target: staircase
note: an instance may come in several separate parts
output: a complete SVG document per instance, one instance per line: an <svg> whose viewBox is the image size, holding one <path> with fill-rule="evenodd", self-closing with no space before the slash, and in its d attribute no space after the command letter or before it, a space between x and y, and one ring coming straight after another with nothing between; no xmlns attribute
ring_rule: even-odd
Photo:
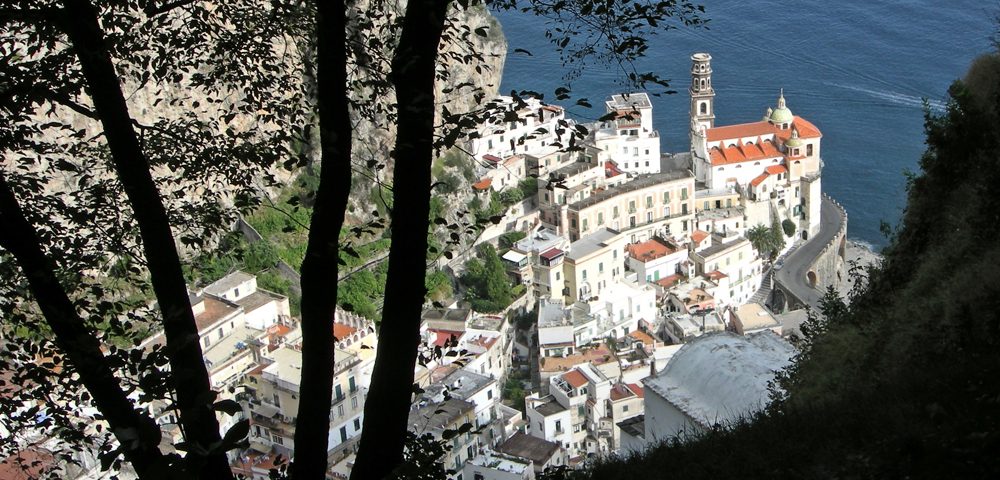
<svg viewBox="0 0 1000 480"><path fill-rule="evenodd" d="M770 297L773 287L773 274L771 269L768 269L763 276L762 283L760 287L749 300L750 303L756 303L765 306Z"/></svg>

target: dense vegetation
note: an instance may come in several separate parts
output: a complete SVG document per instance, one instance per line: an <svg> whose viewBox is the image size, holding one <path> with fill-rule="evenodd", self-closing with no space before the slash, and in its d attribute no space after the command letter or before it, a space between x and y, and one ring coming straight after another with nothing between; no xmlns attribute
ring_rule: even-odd
<svg viewBox="0 0 1000 480"><path fill-rule="evenodd" d="M950 90L951 100L946 113L926 116L927 151L920 162L921 174L908 176L908 204L901 224L893 235L881 269L857 273L870 276L867 288L853 293L848 304L829 294L822 305L827 319L815 318L808 323L809 334L796 363L778 382L785 391L768 411L752 421L705 435L700 441L679 445L662 445L641 456L599 464L586 473L593 479L680 477L684 479L749 478L993 478L1000 476L1000 329L1000 242L996 242L1000 231L1000 123L998 119L1000 58L992 55L977 61L965 82L956 82Z"/></svg>
<svg viewBox="0 0 1000 480"><path fill-rule="evenodd" d="M489 244L483 244L478 247L478 257L468 261L466 265L466 272L460 279L461 284L466 287L465 297L475 311L487 313L497 313L508 307L520 292L513 287L511 279L507 274L500 258L495 248Z"/></svg>

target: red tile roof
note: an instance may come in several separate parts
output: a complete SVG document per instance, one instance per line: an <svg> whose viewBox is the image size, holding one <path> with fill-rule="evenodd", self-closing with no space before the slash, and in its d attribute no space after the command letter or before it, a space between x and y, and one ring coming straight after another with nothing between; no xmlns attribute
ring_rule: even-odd
<svg viewBox="0 0 1000 480"><path fill-rule="evenodd" d="M345 339L357 331L357 329L348 325L343 324L338 322L339 323L334 323L333 332L334 337L339 340Z"/></svg>
<svg viewBox="0 0 1000 480"><path fill-rule="evenodd" d="M635 394L627 385L619 383L614 385L611 389L610 394L610 401L616 401L635 396Z"/></svg>
<svg viewBox="0 0 1000 480"><path fill-rule="evenodd" d="M540 254L540 258L541 257L547 260L551 260L563 254L564 252L557 248L552 248Z"/></svg>
<svg viewBox="0 0 1000 480"><path fill-rule="evenodd" d="M750 183L753 186L757 186L759 185L769 177L769 174L765 172L758 176L753 179Z"/></svg>
<svg viewBox="0 0 1000 480"><path fill-rule="evenodd" d="M710 235L708 232L701 230L694 230L691 235L692 240L695 244L700 243Z"/></svg>
<svg viewBox="0 0 1000 480"><path fill-rule="evenodd" d="M605 162L605 170L606 178L614 177L624 173L622 170L620 170L616 163L612 161Z"/></svg>
<svg viewBox="0 0 1000 480"><path fill-rule="evenodd" d="M647 241L629 245L627 248L630 256L635 259L644 262L648 262L676 252L678 249L659 240L654 238Z"/></svg>
<svg viewBox="0 0 1000 480"><path fill-rule="evenodd" d="M435 346L443 347L446 342L453 336L454 336L456 340L461 339L465 332L460 331L440 330L428 330L436 334L434 342L433 342Z"/></svg>
<svg viewBox="0 0 1000 480"><path fill-rule="evenodd" d="M478 182L473 185L473 189L482 191L490 188L492 182L492 178L484 178Z"/></svg>
<svg viewBox="0 0 1000 480"><path fill-rule="evenodd" d="M706 138L708 142L713 142L773 134L783 141L790 139L793 128L799 131L799 138L818 138L822 136L821 132L815 125L799 116L794 116L791 128L781 129L766 121L760 121L712 128L706 130Z"/></svg>
<svg viewBox="0 0 1000 480"><path fill-rule="evenodd" d="M641 341L645 345L652 345L656 342L651 335L639 330L635 330L637 331L630 332L629 336L635 339Z"/></svg>
<svg viewBox="0 0 1000 480"><path fill-rule="evenodd" d="M628 384L628 387L637 395L641 398L645 397L644 396L644 390L642 386L638 384L634 383L630 384Z"/></svg>
<svg viewBox="0 0 1000 480"><path fill-rule="evenodd" d="M719 280L719 279L728 277L729 276L725 274L718 270L714 270L716 271L709 272L705 274L706 277L712 280Z"/></svg>
<svg viewBox="0 0 1000 480"><path fill-rule="evenodd" d="M492 163L498 163L502 160L501 158L494 155L489 154L485 154L482 158L486 161Z"/></svg>
<svg viewBox="0 0 1000 480"><path fill-rule="evenodd" d="M578 370L574 369L575 370L570 371L563 375L563 378L570 384L573 389L578 388L586 384L587 380L585 376Z"/></svg>
<svg viewBox="0 0 1000 480"><path fill-rule="evenodd" d="M674 274L660 279L654 282L663 287L668 288L678 284L685 277L681 274Z"/></svg>
<svg viewBox="0 0 1000 480"><path fill-rule="evenodd" d="M711 162L713 166L725 165L729 164L768 159L783 156L781 152L771 140L766 140L753 143L744 144L741 142L735 146L713 147L710 152Z"/></svg>
<svg viewBox="0 0 1000 480"><path fill-rule="evenodd" d="M768 166L765 170L766 173L775 175L778 174L785 173L788 171L784 165L771 165L773 166Z"/></svg>

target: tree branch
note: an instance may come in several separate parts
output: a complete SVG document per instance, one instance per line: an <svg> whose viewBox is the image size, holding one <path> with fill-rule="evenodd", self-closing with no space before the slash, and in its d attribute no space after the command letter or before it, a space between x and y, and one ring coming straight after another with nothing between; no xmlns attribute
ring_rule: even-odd
<svg viewBox="0 0 1000 480"><path fill-rule="evenodd" d="M54 21L58 19L61 10L53 8L45 9L12 9L4 8L0 10L0 24L4 24L14 22L28 23L30 24Z"/></svg>

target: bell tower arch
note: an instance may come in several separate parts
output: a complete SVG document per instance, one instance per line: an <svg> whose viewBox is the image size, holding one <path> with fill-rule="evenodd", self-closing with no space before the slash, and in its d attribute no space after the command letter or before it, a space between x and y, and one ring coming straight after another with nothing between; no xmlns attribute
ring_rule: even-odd
<svg viewBox="0 0 1000 480"><path fill-rule="evenodd" d="M713 128L715 119L714 108L714 100L715 94L712 82L711 55L707 53L696 53L691 56L692 64L692 80L689 91L691 101L690 112L692 127L696 125L701 128Z"/></svg>

